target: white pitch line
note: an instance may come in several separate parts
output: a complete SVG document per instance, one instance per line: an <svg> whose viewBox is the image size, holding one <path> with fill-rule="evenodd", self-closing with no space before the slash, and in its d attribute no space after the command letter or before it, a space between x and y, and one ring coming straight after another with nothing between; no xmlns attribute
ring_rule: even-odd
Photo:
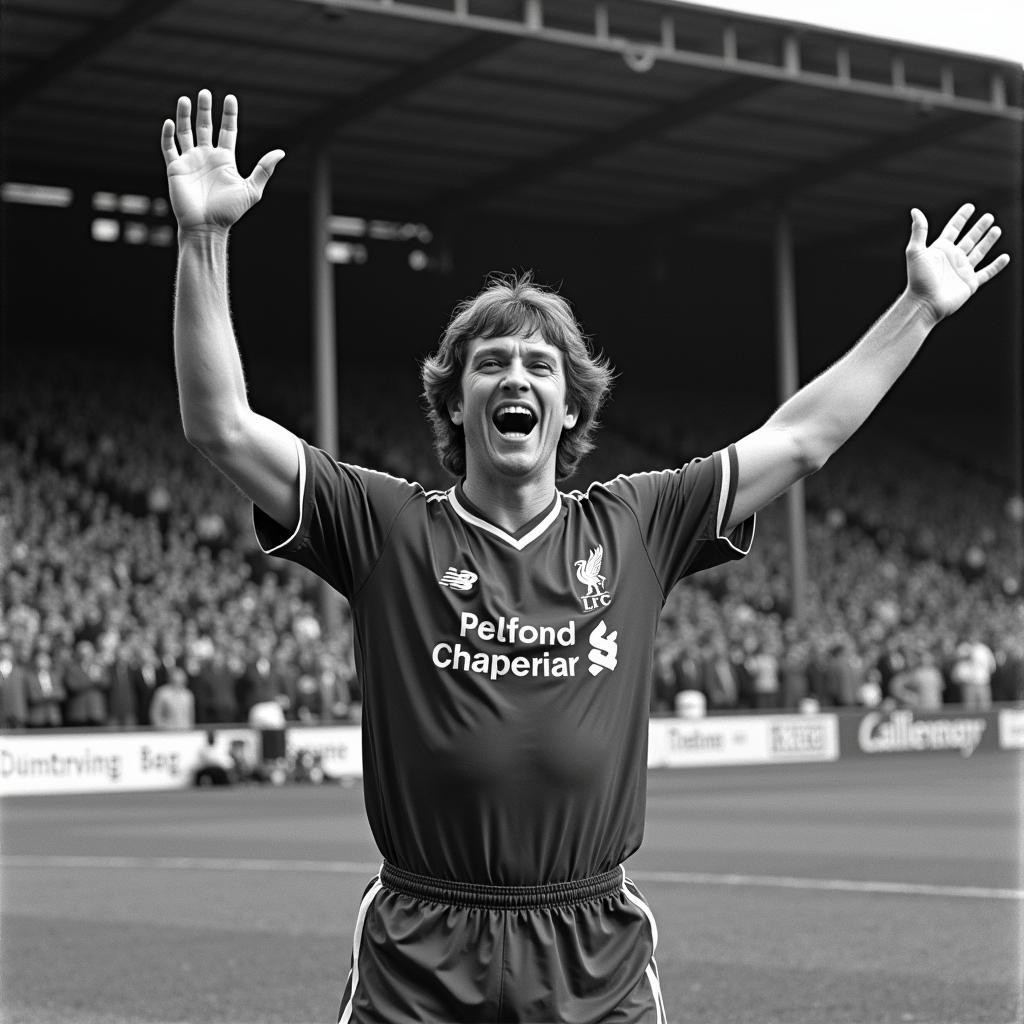
<svg viewBox="0 0 1024 1024"><path fill-rule="evenodd" d="M976 887L893 882L734 874L719 874L692 872L630 871L631 877L639 880L677 884L738 886L780 888L817 891L827 891L984 899L1024 900L1024 889Z"/></svg>
<svg viewBox="0 0 1024 1024"><path fill-rule="evenodd" d="M106 856L18 855L14 856L0 856L0 868L13 867L92 868L233 871L300 871L351 874L374 874L380 870L380 862L370 863L311 860L252 859L185 857L134 857Z"/></svg>
<svg viewBox="0 0 1024 1024"><path fill-rule="evenodd" d="M688 885L776 888L812 891L1024 901L1024 889L944 885L781 876L687 872L630 870L630 877L636 881ZM182 857L128 857L108 856L10 855L0 857L0 868L79 868L236 871L277 871L372 875L380 870L380 862Z"/></svg>

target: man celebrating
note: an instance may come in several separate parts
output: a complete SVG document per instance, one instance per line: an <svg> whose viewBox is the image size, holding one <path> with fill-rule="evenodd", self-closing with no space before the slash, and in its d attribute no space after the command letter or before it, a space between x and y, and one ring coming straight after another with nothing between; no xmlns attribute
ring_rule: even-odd
<svg viewBox="0 0 1024 1024"><path fill-rule="evenodd" d="M370 826L385 861L359 906L339 1021L594 1021L662 1024L666 1020L654 954L658 935L652 912L620 866L641 844L645 805L647 720L654 638L665 595L683 576L748 552L756 511L825 461L857 429L910 362L932 328L1007 264L1006 254L978 269L1000 233L987 213L965 232L973 207L963 206L929 247L924 214L913 210L906 290L851 351L737 443L678 469L626 476L570 494L556 488L590 448L597 415L610 384L610 367L590 353L567 302L528 278L498 280L459 308L422 374L439 456L461 482L447 491L431 491L382 473L340 463L250 409L229 311L226 269L228 230L258 199L283 152L266 153L246 180L236 170L237 100L226 97L217 146L213 145L212 98L202 90L193 139L190 101L183 97L162 135L171 200L180 230L174 349L185 436L253 500L256 530L264 550L300 562L332 584L352 605L358 673L364 683L363 738L365 797Z"/></svg>

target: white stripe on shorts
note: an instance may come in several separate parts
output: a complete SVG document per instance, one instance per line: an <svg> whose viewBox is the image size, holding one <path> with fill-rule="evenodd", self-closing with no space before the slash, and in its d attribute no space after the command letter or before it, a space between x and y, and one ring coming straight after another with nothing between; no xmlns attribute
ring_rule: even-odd
<svg viewBox="0 0 1024 1024"><path fill-rule="evenodd" d="M359 968L358 959L362 933L369 908L374 898L382 890L382 884L378 875L363 898L358 911L354 932L353 941L351 978L351 989L348 1001L339 1019L338 1024L349 1024L352 1015L359 974Z"/></svg>
<svg viewBox="0 0 1024 1024"><path fill-rule="evenodd" d="M660 980L658 976L655 963L652 956L652 960L645 972L651 986L655 1002L656 1010L656 1024L667 1024L667 1014L664 1005L663 995L660 986Z"/></svg>
<svg viewBox="0 0 1024 1024"><path fill-rule="evenodd" d="M657 1024L667 1024L667 1017L653 953L657 946L658 940L658 929L652 912L642 897L632 880L626 877L624 865L622 871L622 892L628 900L642 911L650 925L652 936L652 960L645 970L645 974L651 987L655 1004Z"/></svg>
<svg viewBox="0 0 1024 1024"><path fill-rule="evenodd" d="M639 896L639 892L632 880L626 877L624 865L621 869L623 878L622 891L628 900L639 908L646 916L650 924L653 942L652 951L656 950L658 942L658 929L653 915L647 903Z"/></svg>

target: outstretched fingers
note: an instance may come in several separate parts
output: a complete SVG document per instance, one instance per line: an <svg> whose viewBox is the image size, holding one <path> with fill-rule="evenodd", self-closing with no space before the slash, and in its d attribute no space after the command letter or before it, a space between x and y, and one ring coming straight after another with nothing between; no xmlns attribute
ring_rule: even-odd
<svg viewBox="0 0 1024 1024"><path fill-rule="evenodd" d="M988 266L977 272L977 281L979 286L986 283L999 273L1009 264L1010 260L1009 254L1003 253L994 260Z"/></svg>
<svg viewBox="0 0 1024 1024"><path fill-rule="evenodd" d="M194 148L194 144L191 123L191 100L186 96L182 96L178 99L176 111L176 133L179 148L183 154Z"/></svg>
<svg viewBox="0 0 1024 1024"><path fill-rule="evenodd" d="M258 162L248 179L258 198L262 196L263 191L277 164L285 155L284 150L276 149L265 154Z"/></svg>
<svg viewBox="0 0 1024 1024"><path fill-rule="evenodd" d="M161 147L165 161L165 164L169 166L178 156L178 151L174 140L175 122L168 118L163 123L161 135Z"/></svg>
<svg viewBox="0 0 1024 1024"><path fill-rule="evenodd" d="M941 233L940 238L955 244L956 241L974 210L974 204L966 203L960 207L958 211L953 215Z"/></svg>
<svg viewBox="0 0 1024 1024"><path fill-rule="evenodd" d="M995 219L993 215L985 212L977 221L970 230L966 232L957 244L964 253L969 255L985 234L994 223Z"/></svg>
<svg viewBox="0 0 1024 1024"><path fill-rule="evenodd" d="M990 228L970 250L967 250L968 260L972 266L976 267L984 258L1002 234L1001 229L997 226L991 226Z"/></svg>
<svg viewBox="0 0 1024 1024"><path fill-rule="evenodd" d="M198 145L212 145L213 126L212 111L212 95L208 89L201 89L198 95L196 125L196 137Z"/></svg>
<svg viewBox="0 0 1024 1024"><path fill-rule="evenodd" d="M238 112L238 103L236 98L233 94L229 94L225 97L223 108L220 131L218 137L218 147L234 152L237 138Z"/></svg>

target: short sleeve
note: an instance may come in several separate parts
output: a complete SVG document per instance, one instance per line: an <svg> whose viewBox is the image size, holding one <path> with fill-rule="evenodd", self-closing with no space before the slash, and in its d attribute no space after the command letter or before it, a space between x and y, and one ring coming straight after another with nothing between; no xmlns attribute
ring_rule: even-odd
<svg viewBox="0 0 1024 1024"><path fill-rule="evenodd" d="M345 596L352 597L361 587L377 563L391 528L404 505L417 494L423 493L419 486L381 472L338 462L319 449L300 441L299 513L297 525L290 535L256 505L252 509L257 540L264 553L282 557L308 568Z"/></svg>
<svg viewBox="0 0 1024 1024"><path fill-rule="evenodd" d="M737 479L737 461L735 447L731 445L709 457L695 459L679 469L619 476L607 486L631 507L637 519L651 562L665 592L686 575L746 556L752 544L756 519L753 515L727 534L725 528L731 514Z"/></svg>

